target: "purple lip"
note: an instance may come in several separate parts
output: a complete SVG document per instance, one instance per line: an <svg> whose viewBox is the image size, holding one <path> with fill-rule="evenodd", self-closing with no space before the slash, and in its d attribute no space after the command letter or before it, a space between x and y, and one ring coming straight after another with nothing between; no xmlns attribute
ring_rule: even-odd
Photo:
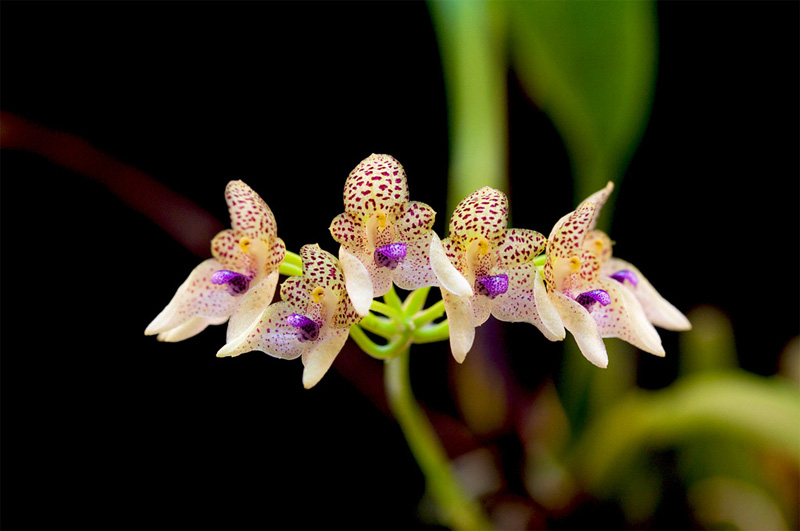
<svg viewBox="0 0 800 531"><path fill-rule="evenodd" d="M250 279L246 275L232 271L226 270L219 270L212 274L211 281L213 284L220 285L225 284L229 293L234 296L239 295L247 291L249 287Z"/></svg>
<svg viewBox="0 0 800 531"><path fill-rule="evenodd" d="M498 275L486 277L482 277L476 280L475 285L475 291L492 299L493 299L499 295L506 293L509 287L509 282L507 273Z"/></svg>
<svg viewBox="0 0 800 531"><path fill-rule="evenodd" d="M575 300L582 305L589 311L595 303L599 303L603 306L607 306L611 301L610 296L606 290L597 289L579 294Z"/></svg>
<svg viewBox="0 0 800 531"><path fill-rule="evenodd" d="M377 248L374 252L374 260L379 265L394 270L398 265L400 261L406 257L407 251L407 245L404 243L393 243Z"/></svg>
<svg viewBox="0 0 800 531"><path fill-rule="evenodd" d="M298 340L302 342L315 340L319 337L320 325L314 321L307 317L302 315L293 313L288 316L286 320L288 324L296 328Z"/></svg>
<svg viewBox="0 0 800 531"><path fill-rule="evenodd" d="M626 280L634 286L638 286L638 279L637 275L633 272L629 270L621 270L609 276L618 282L622 283Z"/></svg>

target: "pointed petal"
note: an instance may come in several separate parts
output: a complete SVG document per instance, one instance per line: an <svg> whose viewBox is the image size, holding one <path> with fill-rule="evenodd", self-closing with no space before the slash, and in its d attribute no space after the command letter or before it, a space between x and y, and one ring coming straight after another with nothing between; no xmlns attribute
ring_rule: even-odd
<svg viewBox="0 0 800 531"><path fill-rule="evenodd" d="M423 237L426 237L428 232L432 230L435 220L435 211L427 204L415 201L412 201L407 204L404 212L400 219L397 220L396 224L397 233L401 241L408 243Z"/></svg>
<svg viewBox="0 0 800 531"><path fill-rule="evenodd" d="M430 263L430 245L433 233L430 231L422 237L407 243L407 253L405 258L398 266L392 275L393 280L396 285L401 288L409 291L428 286L439 286L439 281L434 273Z"/></svg>
<svg viewBox="0 0 800 531"><path fill-rule="evenodd" d="M625 284L633 293L641 304L648 318L654 325L668 330L683 331L691 329L691 324L686 316L660 295L642 273L634 266L628 262L617 258L611 258L602 268L602 274L609 276L623 270L632 271L638 279L638 284L634 286Z"/></svg>
<svg viewBox="0 0 800 531"><path fill-rule="evenodd" d="M665 354L659 335L645 314L641 306L631 291L623 285L613 279L602 277L596 282L598 287L608 292L611 298L611 303L606 306L595 305L591 312L602 337L617 337L645 351L658 356L664 356Z"/></svg>
<svg viewBox="0 0 800 531"><path fill-rule="evenodd" d="M229 182L226 188L226 199L231 220L231 226L234 231L245 235L251 239L255 239L277 235L276 222L273 214L261 197L241 180Z"/></svg>
<svg viewBox="0 0 800 531"><path fill-rule="evenodd" d="M504 240L497 250L498 261L507 269L513 268L529 262L541 253L544 249L546 241L543 235L535 231L526 229L518 229L514 228L506 231Z"/></svg>
<svg viewBox="0 0 800 531"><path fill-rule="evenodd" d="M473 311L468 297L463 297L455 295L443 289L442 294L449 326L451 352L458 363L462 364L473 343L475 335L475 328L473 322Z"/></svg>
<svg viewBox="0 0 800 531"><path fill-rule="evenodd" d="M543 281L543 277L537 269L534 278L534 298L536 302L540 320L543 326L539 328L547 338L551 340L563 340L566 334L562 319L557 309L553 304L547 292Z"/></svg>
<svg viewBox="0 0 800 531"><path fill-rule="evenodd" d="M594 193L586 199L584 200L582 204L591 203L595 205L594 213L587 228L592 231L595 227L601 210L614 188L614 182L609 181L604 188Z"/></svg>
<svg viewBox="0 0 800 531"><path fill-rule="evenodd" d="M355 220L360 221L367 215L378 212L382 212L396 219L401 215L403 208L408 201L408 189L405 171L398 161L389 155L372 154L361 162L349 175L345 184L344 193L344 200L345 212Z"/></svg>
<svg viewBox="0 0 800 531"><path fill-rule="evenodd" d="M561 316L564 327L571 332L579 348L586 359L598 367L606 368L608 364L608 356L596 323L587 310L581 305L568 297L557 292L549 292L551 300Z"/></svg>
<svg viewBox="0 0 800 531"><path fill-rule="evenodd" d="M460 202L452 215L449 227L449 238L463 242L467 242L475 238L483 237L487 238L494 248L498 247L504 240L507 227L508 215L508 201L504 193L490 187L483 187Z"/></svg>
<svg viewBox="0 0 800 531"><path fill-rule="evenodd" d="M329 369L344 345L349 335L349 328L341 329L326 329L324 336L314 343L313 348L305 352L301 358L305 367L303 374L303 384L306 389L309 389L317 384Z"/></svg>
<svg viewBox="0 0 800 531"><path fill-rule="evenodd" d="M347 292L357 313L361 316L366 316L368 313L373 300L373 287L369 272L360 260L341 245L339 252L339 259L344 275Z"/></svg>
<svg viewBox="0 0 800 531"><path fill-rule="evenodd" d="M264 311L256 325L251 328L246 334L241 334L221 348L217 353L217 357L237 356L243 353L257 350L282 359L295 359L312 348L312 342L301 342L298 337L296 328L287 323L287 318L296 311L286 302L278 302L271 305Z"/></svg>
<svg viewBox="0 0 800 531"><path fill-rule="evenodd" d="M200 332L210 325L215 325L224 323L227 319L223 317L219 319L213 319L198 317L193 317L181 325L158 334L156 340L164 342L177 342L192 337Z"/></svg>
<svg viewBox="0 0 800 531"><path fill-rule="evenodd" d="M441 286L448 291L459 296L472 296L473 292L472 288L467 280L454 266L446 255L442 242L436 233L431 232L430 251L430 265Z"/></svg>
<svg viewBox="0 0 800 531"><path fill-rule="evenodd" d="M216 285L211 282L211 275L216 271L222 269L221 264L214 259L208 259L203 262L192 271L186 281L180 286L170 302L150 324L145 331L145 335L153 335L162 333L182 325L194 317L200 317L213 319L217 322L226 320L231 314L239 302L239 298L229 295L224 285Z"/></svg>
<svg viewBox="0 0 800 531"><path fill-rule="evenodd" d="M243 334L248 334L250 329L256 325L265 309L270 305L274 297L279 278L279 271L275 270L256 285L251 287L241 298L241 301L231 316L228 326L226 337L227 342L235 341L237 337Z"/></svg>

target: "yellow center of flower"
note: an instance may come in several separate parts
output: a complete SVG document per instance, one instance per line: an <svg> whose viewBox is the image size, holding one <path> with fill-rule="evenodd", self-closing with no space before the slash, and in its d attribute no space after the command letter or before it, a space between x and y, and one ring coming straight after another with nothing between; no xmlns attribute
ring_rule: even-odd
<svg viewBox="0 0 800 531"><path fill-rule="evenodd" d="M378 222L378 228L382 230L386 228L387 223L388 219L386 214L382 211L377 211L376 215Z"/></svg>
<svg viewBox="0 0 800 531"><path fill-rule="evenodd" d="M315 303L319 303L321 302L321 298L324 294L324 288L317 286L311 293L312 298Z"/></svg>
<svg viewBox="0 0 800 531"><path fill-rule="evenodd" d="M484 256L489 253L489 241L484 237L485 238L481 238L478 242L478 248L481 255Z"/></svg>
<svg viewBox="0 0 800 531"><path fill-rule="evenodd" d="M574 256L570 258L569 263L571 268L573 272L577 272L581 265L581 261L580 258Z"/></svg>
<svg viewBox="0 0 800 531"><path fill-rule="evenodd" d="M597 238L594 243L596 247L598 252L602 252L604 247L604 243L601 239Z"/></svg>
<svg viewBox="0 0 800 531"><path fill-rule="evenodd" d="M242 253L248 253L249 251L250 240L249 239L245 237L240 240L238 244L240 248Z"/></svg>

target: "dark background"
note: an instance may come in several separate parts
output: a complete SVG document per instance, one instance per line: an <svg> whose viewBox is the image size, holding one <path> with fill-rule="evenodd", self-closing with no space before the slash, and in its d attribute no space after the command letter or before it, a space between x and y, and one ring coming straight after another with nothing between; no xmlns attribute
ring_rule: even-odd
<svg viewBox="0 0 800 531"><path fill-rule="evenodd" d="M162 344L142 332L202 257L191 252L113 193L121 183L90 178L24 150L2 151L2 527L7 528L403 528L424 526L416 514L424 482L383 400L380 365L348 345L323 381L311 391L301 389L302 365L254 353L228 360L213 357L224 341L224 327L216 327L180 344ZM29 3L3 1L0 23L1 109L51 129L71 133L194 201L227 226L223 188L230 179L243 179L260 193L275 212L281 237L294 252L308 242L336 252L327 227L342 209L341 192L347 173L370 153L391 153L406 167L412 196L440 212L435 229L443 236L448 152L446 103L437 44L424 3L255 2ZM612 233L616 254L635 263L670 301L683 311L707 302L723 309L733 321L741 366L759 374L773 374L782 347L799 332L798 290L798 2L659 3L660 59L653 113L641 144L618 188ZM511 204L515 225L548 233L554 221L574 207L567 154L550 122L524 95L512 72L509 76ZM444 425L458 414L447 389L452 362L446 344L421 348L414 360L414 389ZM513 329L507 340L513 366L526 369L517 379L530 387L559 371L561 347ZM641 357L640 384L651 389L667 385L675 375L677 334L663 333L668 358ZM147 201L152 190L134 187L126 192ZM592 527L620 525L592 518Z"/></svg>

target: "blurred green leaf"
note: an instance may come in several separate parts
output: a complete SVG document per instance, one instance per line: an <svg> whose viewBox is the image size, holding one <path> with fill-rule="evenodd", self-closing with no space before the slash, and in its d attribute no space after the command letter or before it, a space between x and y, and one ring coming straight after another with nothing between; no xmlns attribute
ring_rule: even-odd
<svg viewBox="0 0 800 531"><path fill-rule="evenodd" d="M727 373L703 373L682 378L668 388L653 392L632 392L591 421L572 450L570 457L577 472L582 476L590 490L600 492L612 484L619 468L624 468L627 459L646 448L661 448L674 447L695 437L715 434L739 440L756 448L767 448L784 453L796 463L800 462L800 398L795 385L778 378L764 378L740 371Z"/></svg>
<svg viewBox="0 0 800 531"><path fill-rule="evenodd" d="M513 65L521 81L531 97L549 116L565 141L573 164L576 200L580 200L621 174L636 146L649 116L656 71L657 38L655 6L649 1L615 1L600 2L525 1L508 3Z"/></svg>
<svg viewBox="0 0 800 531"><path fill-rule="evenodd" d="M680 335L681 354L680 359L680 368L682 374L713 370L735 369L738 365L733 329L729 319L720 309L708 305L695 308L687 315L693 325L692 329Z"/></svg>

